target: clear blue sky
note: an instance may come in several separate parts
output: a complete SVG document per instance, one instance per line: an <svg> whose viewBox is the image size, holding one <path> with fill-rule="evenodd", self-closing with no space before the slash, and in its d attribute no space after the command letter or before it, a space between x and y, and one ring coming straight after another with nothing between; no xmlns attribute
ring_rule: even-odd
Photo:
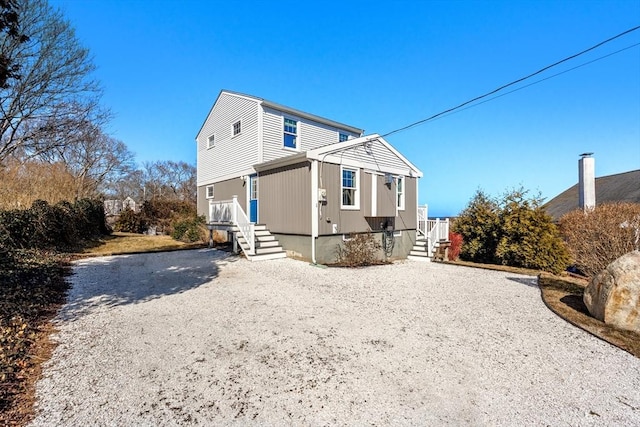
<svg viewBox="0 0 640 427"><path fill-rule="evenodd" d="M385 133L440 112L524 76L640 24L640 0L572 1L318 1L231 1L51 0L74 25L78 38L91 51L98 69L96 75L105 88L104 104L116 114L109 131L136 153L138 161L181 160L195 164L196 150L194 139L221 88L246 93L365 129L366 133ZM420 204L428 203L430 216L456 215L463 208L478 188L494 196L521 185L549 199L577 182L577 163L580 152L595 152L597 177L640 168L640 45L624 51L497 99L388 137L388 141L423 171L419 197ZM534 82L639 43L639 30L519 85Z"/></svg>

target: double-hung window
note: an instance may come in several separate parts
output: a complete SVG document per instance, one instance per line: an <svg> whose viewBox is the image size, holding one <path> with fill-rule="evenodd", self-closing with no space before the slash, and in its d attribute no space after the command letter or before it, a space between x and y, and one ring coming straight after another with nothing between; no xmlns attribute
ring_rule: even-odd
<svg viewBox="0 0 640 427"><path fill-rule="evenodd" d="M297 149L298 124L298 122L292 119L284 118L284 138L283 143L284 147L288 148Z"/></svg>
<svg viewBox="0 0 640 427"><path fill-rule="evenodd" d="M210 185L206 186L206 199L213 199L214 197L214 185Z"/></svg>
<svg viewBox="0 0 640 427"><path fill-rule="evenodd" d="M341 186L342 196L341 208L348 209L359 209L359 170L357 169L344 167L341 168L342 182Z"/></svg>
<svg viewBox="0 0 640 427"><path fill-rule="evenodd" d="M239 135L241 132L241 121L239 120L235 122L232 124L233 136Z"/></svg>
<svg viewBox="0 0 640 427"><path fill-rule="evenodd" d="M401 176L398 176L397 179L396 191L397 207L398 210L404 210L405 208L405 188L404 184L405 182L405 178Z"/></svg>
<svg viewBox="0 0 640 427"><path fill-rule="evenodd" d="M215 135L211 134L207 139L207 148L212 148L215 144Z"/></svg>

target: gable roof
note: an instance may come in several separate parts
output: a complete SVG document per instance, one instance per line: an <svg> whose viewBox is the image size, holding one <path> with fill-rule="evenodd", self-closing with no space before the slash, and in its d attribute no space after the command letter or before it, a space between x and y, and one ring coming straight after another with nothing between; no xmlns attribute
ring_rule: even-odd
<svg viewBox="0 0 640 427"><path fill-rule="evenodd" d="M253 166L256 171L264 171L309 160L315 160L323 162L348 165L384 172L396 173L421 178L423 173L383 138L378 133L328 145L314 149L279 158ZM367 149L377 143L378 147L370 148L371 161L359 155L357 159L346 157L344 153L362 148ZM396 160L396 165L388 165L384 161L376 159L375 154L383 151Z"/></svg>
<svg viewBox="0 0 640 427"><path fill-rule="evenodd" d="M636 170L602 177L595 178L596 205L617 202L621 202L640 203L640 170ZM563 215L579 208L578 200L579 194L578 184L575 184L546 203L543 206L555 221L559 220Z"/></svg>
<svg viewBox="0 0 640 427"><path fill-rule="evenodd" d="M216 99L198 133L199 135L206 122L221 96L224 94L240 97L253 100L265 107L303 118L329 126L344 130L348 132L360 135L364 135L364 130L342 123L329 119L299 110L270 101L263 98L224 89L222 89Z"/></svg>

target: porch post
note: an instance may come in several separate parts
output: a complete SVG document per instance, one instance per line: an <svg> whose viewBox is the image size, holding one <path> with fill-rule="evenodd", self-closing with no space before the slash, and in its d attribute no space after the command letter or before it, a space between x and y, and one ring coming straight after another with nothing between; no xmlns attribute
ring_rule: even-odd
<svg viewBox="0 0 640 427"><path fill-rule="evenodd" d="M311 163L311 235L311 260L313 264L316 264L316 240L318 233L319 224L318 213L319 204L318 191L318 164L317 160L312 160Z"/></svg>
<svg viewBox="0 0 640 427"><path fill-rule="evenodd" d="M237 195L233 195L232 198L232 219L231 217L232 222L234 225L237 224L237 209L238 203L237 199L238 197Z"/></svg>

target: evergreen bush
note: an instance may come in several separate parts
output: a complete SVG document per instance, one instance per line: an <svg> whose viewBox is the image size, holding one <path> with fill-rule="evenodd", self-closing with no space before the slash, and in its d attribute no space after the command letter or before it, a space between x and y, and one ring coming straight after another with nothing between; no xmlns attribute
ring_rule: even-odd
<svg viewBox="0 0 640 427"><path fill-rule="evenodd" d="M178 219L172 224L173 232L172 230L171 236L176 240L191 243L205 240L206 233L204 227L206 220L204 216L198 216L194 217L190 217Z"/></svg>
<svg viewBox="0 0 640 427"><path fill-rule="evenodd" d="M467 206L456 220L452 231L461 235L463 239L464 243L461 248L460 255L460 259L481 263L496 263L496 250L500 236L500 229L499 206L497 202L488 196L483 191L478 190Z"/></svg>
<svg viewBox="0 0 640 427"><path fill-rule="evenodd" d="M505 193L501 200L492 199L479 190L454 224L453 231L461 234L464 242L460 254L461 259L474 262L502 264L511 266L542 270L557 274L565 270L570 261L569 253L560 235L559 231L541 205L541 197L528 197L528 191L521 188Z"/></svg>
<svg viewBox="0 0 640 427"><path fill-rule="evenodd" d="M114 225L114 230L119 232L140 233L144 233L148 229L148 225L142 213L135 212L128 207L127 206L120 214L117 220Z"/></svg>

